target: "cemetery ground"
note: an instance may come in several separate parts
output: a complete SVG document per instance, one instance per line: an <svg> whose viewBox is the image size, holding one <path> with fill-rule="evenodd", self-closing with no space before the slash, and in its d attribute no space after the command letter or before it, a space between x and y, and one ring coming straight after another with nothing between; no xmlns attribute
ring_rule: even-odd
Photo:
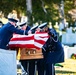
<svg viewBox="0 0 76 75"><path fill-rule="evenodd" d="M76 59L70 59L72 58L68 59L64 59L66 60L62 63L57 63L57 65L60 65L58 66L55 65L55 74L58 75L76 75ZM36 75L38 75L38 72L36 72Z"/></svg>
<svg viewBox="0 0 76 75"><path fill-rule="evenodd" d="M62 63L57 63L59 64L63 66L64 67L56 66L55 69L56 75L76 75L76 59L70 59L72 58L68 59L64 59L66 60Z"/></svg>

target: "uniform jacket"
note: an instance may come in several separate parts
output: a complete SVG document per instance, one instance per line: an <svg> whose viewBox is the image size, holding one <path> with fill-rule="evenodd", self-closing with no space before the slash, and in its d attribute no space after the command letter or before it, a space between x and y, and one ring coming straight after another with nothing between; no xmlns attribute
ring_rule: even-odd
<svg viewBox="0 0 76 75"><path fill-rule="evenodd" d="M5 24L1 29L0 27L0 48L3 49L7 49L7 45L12 37L13 35L13 33L20 34L24 34L24 30L21 30L16 28L12 25L9 23ZM27 34L27 31L25 31L25 34Z"/></svg>
<svg viewBox="0 0 76 75"><path fill-rule="evenodd" d="M43 47L46 51L45 51L42 49L44 56L45 62L47 63L51 63L49 64L53 63L57 63L64 62L64 52L61 42L58 41L56 42L50 38L49 38L46 43L45 43Z"/></svg>

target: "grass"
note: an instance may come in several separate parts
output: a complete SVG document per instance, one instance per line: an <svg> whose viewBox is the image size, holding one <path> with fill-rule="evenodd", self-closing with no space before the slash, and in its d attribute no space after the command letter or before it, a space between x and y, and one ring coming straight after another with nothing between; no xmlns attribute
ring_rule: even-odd
<svg viewBox="0 0 76 75"><path fill-rule="evenodd" d="M74 59L65 59L65 62L61 63L58 63L64 66L62 67L55 67L55 69L56 75L76 75L76 60Z"/></svg>
<svg viewBox="0 0 76 75"><path fill-rule="evenodd" d="M61 65L55 66L55 71L56 75L76 75L76 59L65 59L65 62L61 63L57 63L59 64ZM64 67L59 67L62 65ZM36 74L37 75L38 75L37 71Z"/></svg>

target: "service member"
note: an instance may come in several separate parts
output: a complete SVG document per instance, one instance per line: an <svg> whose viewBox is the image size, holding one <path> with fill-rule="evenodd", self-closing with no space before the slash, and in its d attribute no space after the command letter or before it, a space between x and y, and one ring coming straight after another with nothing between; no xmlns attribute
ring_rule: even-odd
<svg viewBox="0 0 76 75"><path fill-rule="evenodd" d="M35 59L30 59L26 60L20 60L21 63L25 71L27 71L28 75L35 75ZM32 28L25 23L21 23L19 26L24 30L30 31L28 30L30 30L32 34L34 34L36 29L38 26L33 26Z"/></svg>
<svg viewBox="0 0 76 75"><path fill-rule="evenodd" d="M45 65L44 67L45 64L44 59L38 59L37 61L37 65L38 75L44 75ZM45 23L40 24L38 27L36 32L43 32L41 33L46 32L47 32L48 28L47 26L47 22L43 22Z"/></svg>
<svg viewBox="0 0 76 75"><path fill-rule="evenodd" d="M32 32L28 32L24 30L18 29L16 27L16 23L19 22L15 19L11 18L7 19L9 20L7 24L6 24L1 28L0 29L0 48L3 49L8 49L8 44L13 35L13 33L19 34L23 35L24 33L25 35L30 33Z"/></svg>
<svg viewBox="0 0 76 75"><path fill-rule="evenodd" d="M43 29L41 30L48 33L50 37L49 38L44 45L42 49L44 57L44 59L38 62L38 72L39 70L38 75L44 75L45 72L45 75L55 75L55 71L54 66L55 63L59 63L64 62L64 50L61 43L58 38L58 36L56 30L52 29L54 28L50 29L46 26L48 25L43 25L39 27L43 27ZM40 70L41 68L41 72ZM39 65L40 65L40 66L39 67Z"/></svg>
<svg viewBox="0 0 76 75"><path fill-rule="evenodd" d="M50 29L48 34L50 35L49 39L47 41L44 45L42 49L43 49L44 58L45 64L45 68L46 74L44 75L55 75L55 71L54 66L55 63L59 63L64 62L64 50L61 43L58 38L58 36L56 30L52 29Z"/></svg>

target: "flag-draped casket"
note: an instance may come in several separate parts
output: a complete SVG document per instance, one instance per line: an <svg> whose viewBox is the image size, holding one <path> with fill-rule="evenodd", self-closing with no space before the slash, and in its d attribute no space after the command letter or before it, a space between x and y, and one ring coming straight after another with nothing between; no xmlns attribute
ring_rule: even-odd
<svg viewBox="0 0 76 75"><path fill-rule="evenodd" d="M38 33L26 35L22 35L14 34L12 39L10 40L9 45L9 46L12 50L13 48L17 50L18 54L17 55L18 59L22 59L20 60L25 59L38 59L43 58L42 51L42 49L41 49L43 45L44 45L48 38L49 37L47 33L40 32L42 33Z"/></svg>

